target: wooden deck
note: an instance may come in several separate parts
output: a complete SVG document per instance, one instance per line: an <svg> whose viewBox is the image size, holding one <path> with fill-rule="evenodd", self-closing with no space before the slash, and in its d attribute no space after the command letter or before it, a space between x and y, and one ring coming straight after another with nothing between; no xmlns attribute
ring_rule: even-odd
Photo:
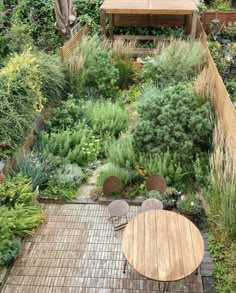
<svg viewBox="0 0 236 293"><path fill-rule="evenodd" d="M94 205L66 204L64 205L44 204L43 207L48 215L48 221L44 223L37 231L35 236L29 238L24 241L22 248L11 270L4 287L1 293L119 293L154 293L158 292L158 282L146 279L136 272L128 265L125 275L123 273L124 257L122 252L121 243L122 230L115 233L112 223L107 220L109 214L106 206ZM170 293L179 293L189 292L203 293L201 275L193 274L182 281L171 283ZM140 207L130 207L129 218L133 218L140 210Z"/></svg>

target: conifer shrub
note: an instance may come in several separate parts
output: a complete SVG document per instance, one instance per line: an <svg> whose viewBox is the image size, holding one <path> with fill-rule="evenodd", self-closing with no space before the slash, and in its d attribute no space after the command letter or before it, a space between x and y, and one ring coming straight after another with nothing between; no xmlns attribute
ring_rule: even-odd
<svg viewBox="0 0 236 293"><path fill-rule="evenodd" d="M191 86L185 83L178 83L180 84L170 86L167 88L161 89L156 86L152 85L147 86L144 90L138 107L138 111L140 116L139 120L133 129L133 144L142 152L158 153L167 151L176 152L178 159L186 160L198 153L209 148L210 145L213 123L210 118L211 108L208 101L204 101L198 102Z"/></svg>

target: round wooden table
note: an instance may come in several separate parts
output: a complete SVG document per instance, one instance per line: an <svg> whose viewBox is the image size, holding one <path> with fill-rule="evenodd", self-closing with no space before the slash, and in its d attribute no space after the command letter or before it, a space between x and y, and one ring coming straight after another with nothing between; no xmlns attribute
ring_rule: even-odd
<svg viewBox="0 0 236 293"><path fill-rule="evenodd" d="M128 263L139 273L147 278L161 282L170 282L183 279L192 274L199 266L203 258L204 252L204 242L200 232L194 224L183 216L171 211L159 210L153 210L145 212L139 214L129 222L125 229L123 234L122 245L123 252Z"/></svg>

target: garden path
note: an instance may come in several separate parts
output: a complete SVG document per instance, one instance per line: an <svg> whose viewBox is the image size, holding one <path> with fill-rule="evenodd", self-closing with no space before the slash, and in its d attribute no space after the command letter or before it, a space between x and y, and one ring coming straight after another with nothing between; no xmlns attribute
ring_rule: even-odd
<svg viewBox="0 0 236 293"><path fill-rule="evenodd" d="M99 195L99 192L97 187L96 185L98 170L99 168L95 170L85 183L78 188L77 195L77 199L92 199L96 200Z"/></svg>
<svg viewBox="0 0 236 293"><path fill-rule="evenodd" d="M44 209L48 215L48 220L39 228L34 236L30 237L24 241L20 252L10 272L3 289L2 293L76 293L84 292L93 293L142 293L150 293L158 292L158 283L144 278L128 266L125 275L123 271L124 260L121 247L121 241L122 231L115 232L111 223L107 220L108 214L107 207L96 204L90 204L86 205L80 204L43 204ZM203 293L201 275L194 274L182 281L171 283L170 292L175 293L194 292ZM130 218L134 217L139 211L141 207L131 206L129 214Z"/></svg>

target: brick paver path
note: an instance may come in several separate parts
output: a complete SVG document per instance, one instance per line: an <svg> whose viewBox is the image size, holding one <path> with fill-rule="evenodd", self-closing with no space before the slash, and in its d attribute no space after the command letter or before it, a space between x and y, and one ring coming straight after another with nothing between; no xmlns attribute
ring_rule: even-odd
<svg viewBox="0 0 236 293"><path fill-rule="evenodd" d="M70 204L64 205L44 204L44 208L48 215L48 220L37 231L36 235L24 241L22 248L10 272L2 292L7 293L75 293L85 292L92 293L124 292L137 293L142 292L147 293L158 292L158 286L157 282L145 279L128 266L125 274L123 274L123 267L124 261L121 248L121 241L122 231L114 232L113 226L107 219L109 215L106 206ZM193 274L185 280L171 284L170 292L195 292L202 293L202 287L201 276ZM129 217L133 217L140 209L140 207L130 207Z"/></svg>

